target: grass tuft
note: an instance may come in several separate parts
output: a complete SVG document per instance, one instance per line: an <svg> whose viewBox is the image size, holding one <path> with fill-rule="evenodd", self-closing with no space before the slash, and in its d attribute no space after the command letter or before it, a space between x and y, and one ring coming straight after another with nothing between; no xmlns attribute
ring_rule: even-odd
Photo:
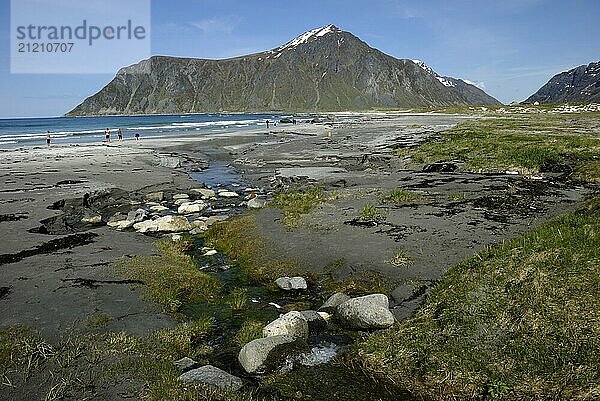
<svg viewBox="0 0 600 401"><path fill-rule="evenodd" d="M105 313L99 313L101 314L91 315L87 317L84 323L87 327L92 328L101 328L107 326L110 321L113 320L111 316Z"/></svg>
<svg viewBox="0 0 600 401"><path fill-rule="evenodd" d="M188 246L179 242L165 241L160 241L155 244L159 254L150 256L135 256L129 259L122 259L115 267L117 274L128 279L139 280L143 282L150 299L163 305L171 312L178 312L181 306L187 303L194 303L211 300L218 296L222 288L220 281L215 277L199 271L192 258L183 252L181 246Z"/></svg>
<svg viewBox="0 0 600 401"><path fill-rule="evenodd" d="M381 197L381 201L386 203L389 202L397 204L401 204L401 203L418 201L423 199L423 195L417 192L399 188L395 188L384 196Z"/></svg>
<svg viewBox="0 0 600 401"><path fill-rule="evenodd" d="M285 192L276 195L272 203L273 206L282 210L284 214L283 223L289 227L294 227L298 225L301 216L310 212L319 205L329 201L335 199L335 195L328 194L320 188L316 187L312 187L304 191L292 190Z"/></svg>
<svg viewBox="0 0 600 401"><path fill-rule="evenodd" d="M403 157L410 156L415 163L425 163L454 160L465 161L468 170L477 172L515 170L526 174L542 171L561 172L569 169L568 165L574 164L580 173L577 177L586 181L596 182L600 181L600 171L596 158L600 150L599 136L593 131L597 120L588 118L583 115L573 115L565 116L544 114L546 115L529 115L469 120L459 123L456 127L441 134L440 140L425 143L418 147L397 149L397 154Z"/></svg>
<svg viewBox="0 0 600 401"><path fill-rule="evenodd" d="M263 337L262 331L266 323L262 321L252 320L246 320L242 325L235 335L234 340L237 345L241 347L253 340Z"/></svg>
<svg viewBox="0 0 600 401"><path fill-rule="evenodd" d="M396 267L404 267L410 265L413 261L404 249L400 249L395 252L394 256L390 261L391 264Z"/></svg>
<svg viewBox="0 0 600 401"><path fill-rule="evenodd" d="M361 210L359 217L360 220L365 221L370 221L377 220L381 218L381 214L378 209L374 205L370 204L366 204Z"/></svg>

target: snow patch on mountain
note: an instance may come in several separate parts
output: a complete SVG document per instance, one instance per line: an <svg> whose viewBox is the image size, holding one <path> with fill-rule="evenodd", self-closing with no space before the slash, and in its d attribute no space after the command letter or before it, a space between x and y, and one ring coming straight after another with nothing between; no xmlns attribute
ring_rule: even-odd
<svg viewBox="0 0 600 401"><path fill-rule="evenodd" d="M452 82L445 77L441 76L438 74L422 61L416 59L411 61L416 64L428 73L432 75L441 83L445 86L448 87L452 87L456 86L456 84Z"/></svg>
<svg viewBox="0 0 600 401"><path fill-rule="evenodd" d="M326 26L318 28L308 31L288 42L276 50L281 51L288 49L292 49L296 47L301 44L306 43L312 38L316 38L321 37L325 35L340 30L332 24Z"/></svg>

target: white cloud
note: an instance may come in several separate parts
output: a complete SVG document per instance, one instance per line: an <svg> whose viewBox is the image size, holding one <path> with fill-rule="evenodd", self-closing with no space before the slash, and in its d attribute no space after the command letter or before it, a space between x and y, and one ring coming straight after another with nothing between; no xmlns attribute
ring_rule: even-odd
<svg viewBox="0 0 600 401"><path fill-rule="evenodd" d="M481 81L482 82L476 82L465 79L463 79L464 82L471 85L475 86L480 89L485 91L486 89L486 87L485 82Z"/></svg>
<svg viewBox="0 0 600 401"><path fill-rule="evenodd" d="M234 18L209 18L196 22L192 22L191 25L202 31L203 34L231 34L238 22L238 20Z"/></svg>

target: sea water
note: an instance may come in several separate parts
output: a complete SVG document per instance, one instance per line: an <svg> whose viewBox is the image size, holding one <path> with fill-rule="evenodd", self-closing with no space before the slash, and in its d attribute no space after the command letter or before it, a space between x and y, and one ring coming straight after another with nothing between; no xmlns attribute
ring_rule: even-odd
<svg viewBox="0 0 600 401"><path fill-rule="evenodd" d="M133 140L138 133L141 139L150 137L189 136L223 132L229 130L236 130L255 129L261 127L266 128L266 120L277 121L284 116L269 114L214 114L161 115L133 116L64 117L38 118L0 119L0 148L13 148L23 146L46 144L46 131L50 131L53 144L61 144L102 142L105 138L104 133L106 128L111 129L111 141L117 140L117 129L121 129L125 140Z"/></svg>

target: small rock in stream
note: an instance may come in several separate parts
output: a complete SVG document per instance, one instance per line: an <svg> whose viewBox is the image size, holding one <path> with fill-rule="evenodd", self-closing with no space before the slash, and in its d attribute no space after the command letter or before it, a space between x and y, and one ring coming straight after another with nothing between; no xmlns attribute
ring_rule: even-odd
<svg viewBox="0 0 600 401"><path fill-rule="evenodd" d="M237 391L244 385L241 379L225 371L211 365L206 365L199 368L191 370L182 374L179 378L180 381L187 382L199 382L215 386L227 390Z"/></svg>

